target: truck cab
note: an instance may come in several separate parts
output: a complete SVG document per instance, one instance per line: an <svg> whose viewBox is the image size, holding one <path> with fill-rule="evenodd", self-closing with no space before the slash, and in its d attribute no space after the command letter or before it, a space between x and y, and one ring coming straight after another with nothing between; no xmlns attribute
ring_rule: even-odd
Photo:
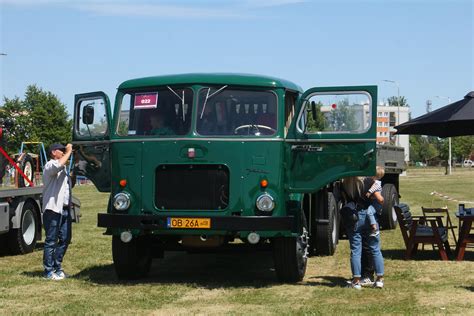
<svg viewBox="0 0 474 316"><path fill-rule="evenodd" d="M333 254L337 243L338 211L339 195L336 182L344 177L370 175L375 172L375 150L377 90L375 86L335 87L317 87L305 91L290 81L266 76L239 74L184 74L142 78L125 81L118 87L113 112L108 96L102 92L78 94L75 98L73 142L76 153L75 173L90 178L100 192L110 192L109 208L98 215L98 225L112 236L112 250L115 269L119 278L135 278L144 276L149 271L152 258L161 256L167 250L193 250L226 247L244 244L249 247L267 247L273 251L276 272L279 279L285 282L297 282L304 276L308 254Z"/></svg>

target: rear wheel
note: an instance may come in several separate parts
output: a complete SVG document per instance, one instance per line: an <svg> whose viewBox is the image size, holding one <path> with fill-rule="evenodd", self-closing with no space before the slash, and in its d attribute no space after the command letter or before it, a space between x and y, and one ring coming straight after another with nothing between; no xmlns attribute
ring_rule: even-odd
<svg viewBox="0 0 474 316"><path fill-rule="evenodd" d="M397 224L397 217L395 212L394 205L399 205L399 198L397 190L395 185L388 183L383 186L382 190L382 194L384 201L382 209L382 213L380 217L380 224L382 229L392 229L396 228Z"/></svg>
<svg viewBox="0 0 474 316"><path fill-rule="evenodd" d="M332 192L329 192L325 190L322 190L317 193L316 197L315 210L317 221L314 222L312 226L310 243L312 246L311 248L314 254L323 256L332 255L335 253L339 239L339 214L336 200Z"/></svg>
<svg viewBox="0 0 474 316"><path fill-rule="evenodd" d="M34 205L31 201L26 201L23 206L20 221L20 228L10 230L8 239L10 251L14 254L24 254L29 253L33 251L36 245L39 225L38 226L39 221L36 209Z"/></svg>
<svg viewBox="0 0 474 316"><path fill-rule="evenodd" d="M33 182L34 176L34 167L33 160L31 156L27 154L26 154L19 160L18 164L24 175L32 182ZM18 187L29 187L30 183L17 171Z"/></svg>
<svg viewBox="0 0 474 316"><path fill-rule="evenodd" d="M273 251L275 268L278 279L281 282L292 283L301 281L305 275L308 256L308 234L306 218L302 211L302 228L301 235L297 237L279 237L273 239Z"/></svg>
<svg viewBox="0 0 474 316"><path fill-rule="evenodd" d="M143 238L138 237L133 239L127 243L122 242L119 236L112 236L112 252L115 270L119 279L136 279L144 277L147 275L150 269L152 260L149 243Z"/></svg>

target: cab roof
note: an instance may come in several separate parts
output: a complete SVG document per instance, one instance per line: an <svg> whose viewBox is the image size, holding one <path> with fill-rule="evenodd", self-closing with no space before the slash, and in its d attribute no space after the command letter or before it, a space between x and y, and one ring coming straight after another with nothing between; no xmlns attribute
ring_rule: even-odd
<svg viewBox="0 0 474 316"><path fill-rule="evenodd" d="M155 76L132 79L124 82L119 86L119 89L130 89L155 86L182 84L194 84L217 85L226 85L249 86L275 88L283 88L302 92L301 87L291 82L286 80L268 76L249 74L225 73L191 73L189 74L182 74Z"/></svg>

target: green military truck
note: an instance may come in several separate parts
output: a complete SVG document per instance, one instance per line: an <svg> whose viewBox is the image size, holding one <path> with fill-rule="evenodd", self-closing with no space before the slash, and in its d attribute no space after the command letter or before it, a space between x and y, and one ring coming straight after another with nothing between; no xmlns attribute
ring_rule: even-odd
<svg viewBox="0 0 474 316"><path fill-rule="evenodd" d="M112 250L115 269L119 278L127 279L145 276L149 271L152 259L162 257L165 251L196 251L213 249L251 247L272 249L277 277L281 282L297 282L304 277L308 256L315 254L330 255L334 253L339 235L340 179L350 176L373 175L376 163L376 120L377 86L319 87L304 91L293 82L266 76L239 74L183 74L141 78L126 81L119 85L113 108L107 95L102 92L84 93L75 96L73 143L76 154L75 173L89 177L100 192L110 192L109 208L98 216L98 226L106 228L106 234L112 235Z"/></svg>

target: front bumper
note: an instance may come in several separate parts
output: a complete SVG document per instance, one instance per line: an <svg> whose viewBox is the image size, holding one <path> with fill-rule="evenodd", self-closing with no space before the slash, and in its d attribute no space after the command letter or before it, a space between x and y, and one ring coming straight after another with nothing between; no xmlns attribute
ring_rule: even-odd
<svg viewBox="0 0 474 316"><path fill-rule="evenodd" d="M217 217L201 216L183 216L183 218L200 218L205 217L211 219L211 228L206 230L217 231L290 231L295 229L295 220L294 216L273 217L274 216L221 216ZM126 229L155 230L171 230L167 226L167 220L170 216L148 215L106 214L102 213L98 215L98 227ZM174 218L179 218L179 216L172 216Z"/></svg>

